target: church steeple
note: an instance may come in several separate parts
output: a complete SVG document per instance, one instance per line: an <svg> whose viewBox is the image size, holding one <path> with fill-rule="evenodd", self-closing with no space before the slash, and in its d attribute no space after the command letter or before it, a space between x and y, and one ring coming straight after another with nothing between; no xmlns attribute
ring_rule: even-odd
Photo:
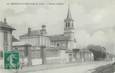
<svg viewBox="0 0 115 73"><path fill-rule="evenodd" d="M70 7L68 7L68 11L66 20L69 20L67 19L72 20L73 20L71 14Z"/></svg>
<svg viewBox="0 0 115 73"><path fill-rule="evenodd" d="M74 20L72 18L70 8L69 6L68 9L66 20L65 18L64 23L65 21L64 31L68 33L68 32L72 32L72 31L74 28Z"/></svg>
<svg viewBox="0 0 115 73"><path fill-rule="evenodd" d="M68 40L72 41L68 43L68 48L72 49L75 48L75 32L74 21L72 17L70 7L68 7L67 14L67 16L65 20L63 21L65 22L64 27L64 36L66 36L70 38Z"/></svg>

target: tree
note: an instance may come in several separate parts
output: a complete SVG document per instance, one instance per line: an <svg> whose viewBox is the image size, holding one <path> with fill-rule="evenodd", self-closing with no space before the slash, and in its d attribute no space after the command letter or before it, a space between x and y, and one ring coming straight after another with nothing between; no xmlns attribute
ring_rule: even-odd
<svg viewBox="0 0 115 73"><path fill-rule="evenodd" d="M102 60L106 58L106 49L105 48L98 45L90 45L86 48L89 49L94 55L94 60Z"/></svg>

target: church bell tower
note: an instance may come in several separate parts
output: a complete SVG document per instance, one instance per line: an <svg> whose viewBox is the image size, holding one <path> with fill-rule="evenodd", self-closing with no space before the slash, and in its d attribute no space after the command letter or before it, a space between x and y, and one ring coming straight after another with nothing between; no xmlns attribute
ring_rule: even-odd
<svg viewBox="0 0 115 73"><path fill-rule="evenodd" d="M72 18L70 8L68 6L68 10L66 19L63 21L65 22L64 27L64 36L69 37L68 41L69 39L68 43L68 47L66 47L70 50L77 48L76 47L76 42L75 33L74 20Z"/></svg>
<svg viewBox="0 0 115 73"><path fill-rule="evenodd" d="M70 36L70 37L74 36L74 28L75 30L74 25L74 20L72 18L70 8L68 6L68 11L66 19L63 21L65 22L64 29L64 35L66 36Z"/></svg>

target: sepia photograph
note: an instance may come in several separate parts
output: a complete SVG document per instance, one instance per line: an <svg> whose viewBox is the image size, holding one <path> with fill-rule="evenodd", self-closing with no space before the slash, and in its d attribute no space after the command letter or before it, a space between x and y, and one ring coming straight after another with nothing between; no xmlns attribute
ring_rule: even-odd
<svg viewBox="0 0 115 73"><path fill-rule="evenodd" d="M115 73L115 0L0 0L0 73Z"/></svg>

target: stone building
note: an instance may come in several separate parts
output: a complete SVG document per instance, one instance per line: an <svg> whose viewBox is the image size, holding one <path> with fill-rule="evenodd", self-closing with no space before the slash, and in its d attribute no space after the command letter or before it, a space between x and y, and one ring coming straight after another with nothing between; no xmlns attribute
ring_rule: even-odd
<svg viewBox="0 0 115 73"><path fill-rule="evenodd" d="M64 20L65 24L64 25L64 33L62 34L57 35L53 35L49 36L51 42L51 46L52 45L56 47L60 47L67 50L71 50L75 48L76 46L75 47L76 41L74 33L75 34L74 20L73 20L71 15L70 8L68 8L67 18Z"/></svg>
<svg viewBox="0 0 115 73"><path fill-rule="evenodd" d="M62 34L54 35L50 35L48 36L47 34L46 27L47 26L43 25L41 30L31 30L31 28L28 28L28 33L25 34L20 36L20 41L24 41L25 42L33 44L32 45L32 47L37 48L41 47L40 46L43 42L40 40L45 39L45 42L46 46L51 47L60 48L68 50L71 50L75 48L75 42L76 44L75 40L76 41L74 34L75 27L74 26L74 20L72 18L71 13L69 7L68 9L67 18L63 21L65 22L64 27L64 33ZM40 34L43 33L43 35Z"/></svg>
<svg viewBox="0 0 115 73"><path fill-rule="evenodd" d="M74 21L71 15L71 12L69 7L68 9L67 16L65 20L64 21L65 25L64 23L64 30L63 34L53 35L48 35L47 32L45 24L44 26L43 24L40 30L33 30L32 28L28 28L28 32L20 36L20 41L18 42L16 42L12 45L14 45L14 48L17 48L21 51L21 55L22 53L25 58L27 56L28 52L27 52L28 50L25 46L25 45L30 44L31 46L31 54L32 58L40 58L42 53L40 48L42 47L40 46L45 46L45 55L47 59L48 62L49 58L51 58L55 59L55 62L59 60L60 61L65 63L66 62L75 61L83 59L88 61L89 59L89 61L93 59L92 57L93 57L91 52L87 50L81 50L78 52L75 51L77 50L76 47L75 30ZM53 61L54 60L50 61L53 62ZM81 57L78 57L79 56Z"/></svg>
<svg viewBox="0 0 115 73"><path fill-rule="evenodd" d="M1 50L6 49L10 49L8 50L12 49L12 44L13 38L12 34L13 30L16 30L14 28L9 25L8 24L6 18L4 18L4 21L0 21L0 49L3 49Z"/></svg>
<svg viewBox="0 0 115 73"><path fill-rule="evenodd" d="M48 35L47 33L46 26L44 25L41 26L43 27L39 30L32 30L32 28L28 28L28 32L20 36L20 40L21 41L17 42L14 43L15 49L17 45L21 43L28 44L32 45L31 50L32 48L32 53L31 53L34 59L35 58L40 58L40 46L45 45L46 47L46 56L49 57L60 57L58 56L63 57L65 55L67 57L68 55L68 58L72 58L72 50L76 48L76 40L74 35L75 29L74 24L74 20L73 20L71 15L70 8L68 8L68 11L66 19L64 21L65 25L64 23L64 30L63 34L53 35ZM26 50L25 48L24 50ZM63 56L62 55L63 53Z"/></svg>

